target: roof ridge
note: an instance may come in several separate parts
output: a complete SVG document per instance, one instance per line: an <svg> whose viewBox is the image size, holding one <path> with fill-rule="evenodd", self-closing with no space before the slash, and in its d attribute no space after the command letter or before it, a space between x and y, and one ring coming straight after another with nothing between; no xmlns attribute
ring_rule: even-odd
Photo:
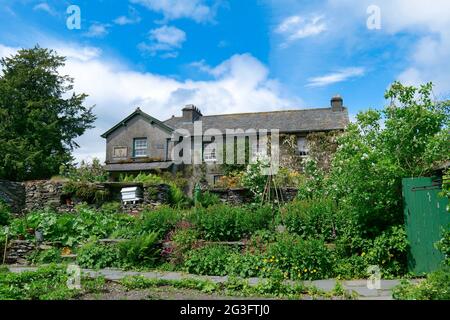
<svg viewBox="0 0 450 320"><path fill-rule="evenodd" d="M290 112L301 112L308 111L327 110L331 110L331 107L323 107L319 108L318 106L318 108L298 109L278 110L270 111L250 112L231 113L227 114L224 114L208 115L202 117L209 117L228 116L242 115L259 114L275 113Z"/></svg>
<svg viewBox="0 0 450 320"><path fill-rule="evenodd" d="M278 110L270 111L250 112L231 113L225 114L205 115L202 116L202 118L215 117L219 117L234 116L239 115L266 114L276 113L293 112L305 112L309 111L328 110L332 110L332 108L330 107L318 107L316 108L298 109ZM183 117L172 117L172 118L162 121L165 122L169 121L172 119L179 119Z"/></svg>

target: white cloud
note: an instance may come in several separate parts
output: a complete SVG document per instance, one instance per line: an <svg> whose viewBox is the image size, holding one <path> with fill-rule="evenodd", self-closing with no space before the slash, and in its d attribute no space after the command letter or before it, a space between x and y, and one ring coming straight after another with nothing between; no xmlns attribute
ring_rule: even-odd
<svg viewBox="0 0 450 320"><path fill-rule="evenodd" d="M183 43L186 41L186 33L182 30L175 27L169 26L162 26L162 27L155 29L150 30L149 35L150 44L144 42L139 44L138 48L143 51L148 52L152 55L156 55L160 52L163 52L161 57L166 58L174 58L178 56L178 52L176 50L181 48Z"/></svg>
<svg viewBox="0 0 450 320"><path fill-rule="evenodd" d="M120 25L126 25L139 23L142 20L139 18L133 18L125 16L120 16L114 20L114 23Z"/></svg>
<svg viewBox="0 0 450 320"><path fill-rule="evenodd" d="M140 22L141 22L141 18L138 13L137 10L132 7L129 7L129 11L128 15L119 16L113 21L115 24L123 26L123 25L136 24Z"/></svg>
<svg viewBox="0 0 450 320"><path fill-rule="evenodd" d="M286 41L284 45L297 40L309 37L318 35L322 33L327 30L327 26L324 20L324 16L314 16L310 18L305 18L298 15L294 15L289 17L282 21L280 25L276 28L276 32L285 36L286 37Z"/></svg>
<svg viewBox="0 0 450 320"><path fill-rule="evenodd" d="M163 14L165 21L168 21L183 18L188 18L198 22L204 22L213 21L216 11L215 7L208 6L204 0L131 0L132 3L140 4L153 11L158 12Z"/></svg>
<svg viewBox="0 0 450 320"><path fill-rule="evenodd" d="M333 73L328 74L321 76L308 79L307 87L321 87L326 86L337 83L346 81L352 78L363 76L365 73L365 69L358 67L351 68L346 68Z"/></svg>
<svg viewBox="0 0 450 320"><path fill-rule="evenodd" d="M88 32L87 32L84 34L86 37L99 38L106 36L109 32L108 28L111 26L107 24L93 23L89 28Z"/></svg>
<svg viewBox="0 0 450 320"><path fill-rule="evenodd" d="M151 30L150 33L150 38L160 43L170 45L168 46L179 48L186 39L186 35L184 31L175 27L169 26L164 26L159 28Z"/></svg>
<svg viewBox="0 0 450 320"><path fill-rule="evenodd" d="M54 44L42 43L47 47L55 48L58 53L67 55L67 61L62 73L68 74L76 80L74 90L78 93L88 93L87 105L96 105L94 112L98 118L95 124L96 128L88 131L77 140L82 148L76 150L74 155L78 160L85 159L90 159L95 156L104 159L105 142L100 135L128 115L138 106L153 116L164 121L174 115L181 115L181 108L187 104L196 104L205 115L239 112L267 111L300 107L302 103L300 99L284 96L280 85L277 80L270 78L267 67L250 54L235 55L218 65L209 68L212 79L203 81L181 80L157 74L140 72L132 70L122 64L105 57L99 49L89 47L85 48L76 44L58 43ZM7 52L13 53L17 49L0 45L0 53Z"/></svg>
<svg viewBox="0 0 450 320"><path fill-rule="evenodd" d="M398 80L409 84L416 85L426 82L431 81L435 84L435 92L440 95L446 95L450 94L450 39L450 0L435 0L431 2L419 0L379 0L375 2L381 9L381 30L377 31L390 35L405 34L415 35L417 39L411 38L411 46L410 52L406 53L405 60L409 64L398 76ZM366 9L369 5L373 4L373 0L364 0L356 2L351 0L329 0L329 3L334 10L341 9L348 15L347 20L361 22L367 18Z"/></svg>
<svg viewBox="0 0 450 320"><path fill-rule="evenodd" d="M20 48L16 48L5 46L1 44L0 45L0 57L8 57L16 53L19 49Z"/></svg>
<svg viewBox="0 0 450 320"><path fill-rule="evenodd" d="M56 12L52 9L48 3L44 2L38 4L33 7L33 10L38 11L43 11L51 15L56 15Z"/></svg>

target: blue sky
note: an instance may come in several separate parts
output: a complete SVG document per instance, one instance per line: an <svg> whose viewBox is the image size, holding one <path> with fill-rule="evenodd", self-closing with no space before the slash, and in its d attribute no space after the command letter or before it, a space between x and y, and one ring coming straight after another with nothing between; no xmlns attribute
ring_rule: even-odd
<svg viewBox="0 0 450 320"><path fill-rule="evenodd" d="M26 0L0 1L0 18L3 23L0 32L0 56L12 54L19 48L32 46L38 43L68 57L67 64L63 71L75 78L75 91L89 93L88 103L96 106L95 111L98 116L96 127L79 139L81 147L75 154L78 160L95 156L103 158L104 143L99 135L139 106L149 113L163 120L174 114L178 115L183 105L194 103L206 114L276 110L328 106L331 96L338 93L342 95L351 115L371 107L382 107L385 103L382 93L395 80L415 85L428 81L436 82L435 93L438 98L448 97L450 90L450 13L450 1L442 0L433 1L433 5L421 0L319 0L128 0L42 1ZM69 30L66 25L68 15L66 11L70 5L77 5L81 11L81 30ZM373 17L372 3L379 9L379 29L368 28L367 21Z"/></svg>

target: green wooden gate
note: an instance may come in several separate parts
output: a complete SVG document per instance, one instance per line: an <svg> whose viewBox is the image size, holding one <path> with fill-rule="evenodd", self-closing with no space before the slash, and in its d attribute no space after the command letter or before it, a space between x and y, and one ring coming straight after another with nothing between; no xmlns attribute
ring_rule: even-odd
<svg viewBox="0 0 450 320"><path fill-rule="evenodd" d="M443 255L435 248L434 244L442 238L442 230L450 225L450 213L447 212L446 207L449 199L438 196L442 186L442 181L438 178L405 178L403 182L404 211L407 235L410 246L408 257L408 265L409 271L417 275L434 271L438 269L443 259Z"/></svg>

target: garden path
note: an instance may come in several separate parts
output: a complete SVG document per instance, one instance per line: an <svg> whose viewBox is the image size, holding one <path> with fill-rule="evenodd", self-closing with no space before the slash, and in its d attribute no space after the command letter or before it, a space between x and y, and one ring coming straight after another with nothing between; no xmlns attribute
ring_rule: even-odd
<svg viewBox="0 0 450 320"><path fill-rule="evenodd" d="M201 280L208 280L217 283L223 283L228 280L228 276L202 276L176 272L167 272L153 271L147 272L129 271L125 271L117 269L102 269L98 270L82 269L83 273L93 278L101 276L104 276L106 280L117 281L129 276L135 276L139 275L149 279L170 280L196 279ZM348 281L339 281L348 292L357 292L359 300L392 300L392 289L400 283L400 280L381 280L381 284L380 289L368 289L368 280L352 280ZM311 285L327 292L333 290L336 284L337 280L333 279L328 280L302 281L306 285ZM37 269L36 267L14 266L9 266L9 271L17 273L27 271L33 271ZM250 285L256 285L260 282L266 280L259 278L248 279ZM412 282L417 282L420 280L412 280ZM295 283L293 280L288 283Z"/></svg>

